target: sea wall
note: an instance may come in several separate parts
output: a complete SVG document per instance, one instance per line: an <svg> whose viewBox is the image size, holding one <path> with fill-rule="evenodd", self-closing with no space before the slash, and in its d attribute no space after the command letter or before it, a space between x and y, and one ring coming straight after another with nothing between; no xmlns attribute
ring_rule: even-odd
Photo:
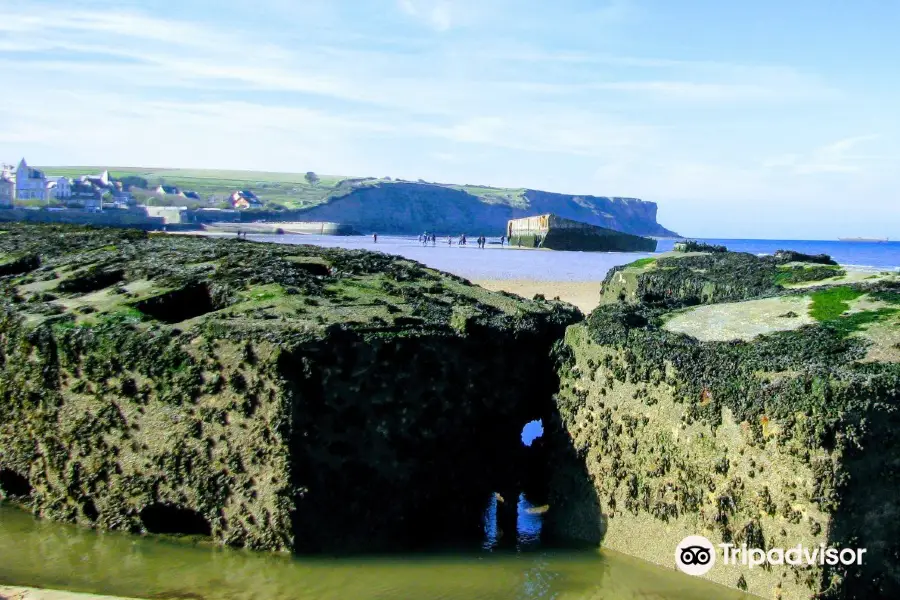
<svg viewBox="0 0 900 600"><path fill-rule="evenodd" d="M15 209L0 210L0 223L18 221L30 223L52 223L117 227L125 227L149 230L155 230L162 229L165 224L165 218L148 216L144 213L117 209L100 212L91 212L76 210L54 211Z"/></svg>
<svg viewBox="0 0 900 600"><path fill-rule="evenodd" d="M302 234L325 235L354 235L359 233L348 225L342 223L328 222L301 222L289 221L285 222L278 221L258 223L254 222L247 223L213 222L204 227L210 231L237 232L267 234Z"/></svg>

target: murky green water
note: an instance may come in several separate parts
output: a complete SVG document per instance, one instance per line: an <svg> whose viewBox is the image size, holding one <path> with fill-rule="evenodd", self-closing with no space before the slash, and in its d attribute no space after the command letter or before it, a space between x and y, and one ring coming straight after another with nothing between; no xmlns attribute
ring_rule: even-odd
<svg viewBox="0 0 900 600"><path fill-rule="evenodd" d="M147 598L297 600L351 599L356 600L531 600L577 600L674 599L744 598L730 590L610 552L584 551L486 552L467 554L345 558L296 558L115 533L102 533L63 524L36 520L28 513L6 506L0 506L0 584L58 588L77 591Z"/></svg>

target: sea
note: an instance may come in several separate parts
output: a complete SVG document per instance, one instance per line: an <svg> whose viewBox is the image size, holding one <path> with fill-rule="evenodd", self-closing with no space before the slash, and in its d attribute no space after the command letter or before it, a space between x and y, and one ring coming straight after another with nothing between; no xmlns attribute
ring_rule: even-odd
<svg viewBox="0 0 900 600"><path fill-rule="evenodd" d="M640 258L654 256L672 250L677 240L660 239L656 253L546 251L501 247L499 238L489 238L485 250L479 249L472 239L466 246L459 246L456 239L438 239L434 245L421 243L415 236L379 236L376 244L371 236L268 235L249 235L250 239L288 244L306 244L385 252L418 261L428 266L472 280L526 279L552 281L599 281L614 266L626 264ZM879 242L737 239L697 239L704 242L726 246L729 250L760 255L773 254L779 250L792 250L809 254L828 254L843 266L870 271L900 271L900 242Z"/></svg>

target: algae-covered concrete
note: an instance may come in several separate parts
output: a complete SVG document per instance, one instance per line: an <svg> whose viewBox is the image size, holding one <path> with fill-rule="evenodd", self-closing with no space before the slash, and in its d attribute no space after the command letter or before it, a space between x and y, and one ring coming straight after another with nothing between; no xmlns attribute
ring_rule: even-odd
<svg viewBox="0 0 900 600"><path fill-rule="evenodd" d="M900 279L887 277L844 285L792 290L790 284L807 278L818 282L832 278L836 267L734 253L703 253L640 261L612 271L604 284L604 303L584 323L570 327L558 352L560 364L559 421L550 424L547 438L563 445L550 451L558 466L553 475L551 505L563 508L548 514L547 525L556 536L583 539L673 568L675 547L687 535L703 535L712 541L765 549L831 546L867 549L862 565L737 567L718 564L704 577L767 598L884 598L900 596L900 495L900 412L900 363L885 359L900 346ZM792 322L760 328L763 313L771 320ZM711 335L710 318L727 331Z"/></svg>
<svg viewBox="0 0 900 600"><path fill-rule="evenodd" d="M549 348L581 314L569 305L492 293L417 263L377 253L67 227L7 225L0 234L0 494L45 517L103 529L210 536L218 542L257 549L336 552L405 548L481 536L481 514L491 493L519 486L522 424L548 411L556 384Z"/></svg>

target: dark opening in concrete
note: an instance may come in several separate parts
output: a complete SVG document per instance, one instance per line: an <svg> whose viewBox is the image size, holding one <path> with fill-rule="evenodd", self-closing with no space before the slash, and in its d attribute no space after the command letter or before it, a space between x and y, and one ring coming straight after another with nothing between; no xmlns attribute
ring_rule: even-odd
<svg viewBox="0 0 900 600"><path fill-rule="evenodd" d="M58 285L58 289L63 292L71 292L83 294L94 292L121 282L124 278L124 272L119 269L104 270L96 269L90 269L64 280Z"/></svg>
<svg viewBox="0 0 900 600"><path fill-rule="evenodd" d="M92 500L88 499L82 506L82 512L85 517L91 521L96 521L99 516L99 512L96 507Z"/></svg>
<svg viewBox="0 0 900 600"><path fill-rule="evenodd" d="M27 478L9 469L0 469L0 488L5 496L16 498L26 498L30 496L32 492L32 488Z"/></svg>
<svg viewBox="0 0 900 600"><path fill-rule="evenodd" d="M143 508L140 513L140 518L144 527L149 533L168 534L199 535L207 536L211 535L211 525L201 514L194 510L167 504L156 503Z"/></svg>
<svg viewBox="0 0 900 600"><path fill-rule="evenodd" d="M198 317L221 308L213 299L209 286L204 283L197 283L135 303L134 307L143 313L159 321L172 324Z"/></svg>

